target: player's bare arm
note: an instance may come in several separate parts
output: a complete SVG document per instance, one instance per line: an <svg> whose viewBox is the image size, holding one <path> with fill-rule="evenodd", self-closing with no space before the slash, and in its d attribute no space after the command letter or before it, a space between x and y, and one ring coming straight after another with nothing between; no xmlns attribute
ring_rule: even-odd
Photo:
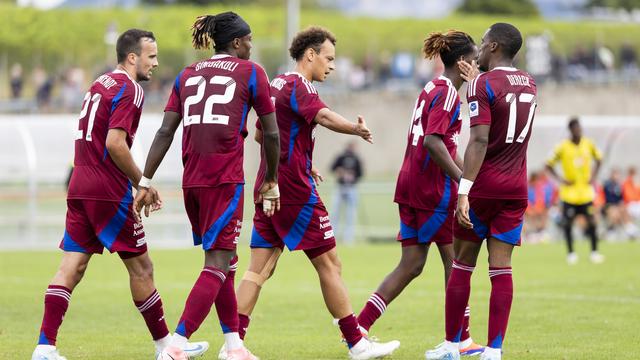
<svg viewBox="0 0 640 360"><path fill-rule="evenodd" d="M148 154L143 175L148 179L152 178L169 148L173 140L175 132L181 121L180 115L174 112L165 112L162 125L156 133L154 140ZM154 203L154 199L147 197L152 188L148 187L140 187L133 204L134 211L139 219L141 216L141 211L144 206L145 210L145 215L149 217L149 206ZM161 202L156 190L152 190L156 192L157 201ZM160 209L151 207L152 211Z"/></svg>
<svg viewBox="0 0 640 360"><path fill-rule="evenodd" d="M454 160L456 165L461 169L463 169L463 165L464 163L462 157L458 151Z"/></svg>
<svg viewBox="0 0 640 360"><path fill-rule="evenodd" d="M263 209L267 216L271 216L280 209L280 198L277 183L277 173L280 150L280 140L278 127L275 115L275 113L270 113L259 117L262 130L256 131L256 140L262 144L266 161L266 170L265 179L259 190L260 195L258 201L263 203ZM258 135L260 135L260 141L258 141Z"/></svg>
<svg viewBox="0 0 640 360"><path fill-rule="evenodd" d="M465 152L464 163L462 178L472 182L476 179L477 176L486 154L489 138L490 125L476 125L471 127L469 143ZM467 228L474 228L469 216L469 207L468 194L459 194L458 199L458 203L456 213L456 217L460 225Z"/></svg>
<svg viewBox="0 0 640 360"><path fill-rule="evenodd" d="M318 113L314 119L316 123L333 131L341 133L359 136L369 143L373 143L373 135L366 125L364 118L358 114L357 123L352 123L339 114L327 108L323 108Z"/></svg>
<svg viewBox="0 0 640 360"><path fill-rule="evenodd" d="M551 176L553 178L559 183L563 184L564 185L571 185L572 183L559 175L555 170L555 169L552 165L548 164L546 164L546 168L548 172Z"/></svg>
<svg viewBox="0 0 640 360"><path fill-rule="evenodd" d="M460 178L462 174L462 170L456 163L449 153L440 135L433 134L425 136L423 144L427 149L431 157L442 170L446 171L447 175L457 182Z"/></svg>

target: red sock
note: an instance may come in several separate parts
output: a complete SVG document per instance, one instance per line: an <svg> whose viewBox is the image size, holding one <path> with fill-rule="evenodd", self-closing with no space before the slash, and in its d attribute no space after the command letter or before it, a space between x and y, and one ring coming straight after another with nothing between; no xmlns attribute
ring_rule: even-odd
<svg viewBox="0 0 640 360"><path fill-rule="evenodd" d="M239 314L239 335L242 340L244 340L247 331L249 326L250 321L250 317L247 315L243 314Z"/></svg>
<svg viewBox="0 0 640 360"><path fill-rule="evenodd" d="M55 285L49 285L46 291L44 299L44 313L38 341L38 345L56 345L56 339L59 327L61 326L64 316L68 308L71 294L72 291L63 286Z"/></svg>
<svg viewBox="0 0 640 360"><path fill-rule="evenodd" d="M142 315L149 330L152 336L153 340L161 339L168 335L169 331L165 321L162 301L158 292L155 289L152 294L143 301L134 301L134 303Z"/></svg>
<svg viewBox="0 0 640 360"><path fill-rule="evenodd" d="M358 327L358 323L356 318L354 314L349 315L344 318L340 319L338 323L341 331L347 343L349 348L350 348L357 344L362 338L361 332Z"/></svg>
<svg viewBox="0 0 640 360"><path fill-rule="evenodd" d="M228 274L225 281L219 291L215 302L215 306L223 333L231 333L239 331L239 325L237 301L234 285L234 281L238 262L238 257L236 256L231 261Z"/></svg>
<svg viewBox="0 0 640 360"><path fill-rule="evenodd" d="M359 325L368 331L370 328L376 321L384 312L386 310L387 304L386 300L378 293L373 293L370 297L358 316L357 320Z"/></svg>
<svg viewBox="0 0 640 360"><path fill-rule="evenodd" d="M226 274L222 271L214 267L206 266L202 271L199 277L196 281L186 301L185 307L175 332L187 338L197 330L208 314L217 296L220 289L226 278Z"/></svg>
<svg viewBox="0 0 640 360"><path fill-rule="evenodd" d="M465 310L467 306L470 295L470 282L474 267L466 265L454 260L453 262L451 274L448 281L446 291L445 311L446 335L446 340L453 342L460 342L464 328L463 322L464 318Z"/></svg>
<svg viewBox="0 0 640 360"><path fill-rule="evenodd" d="M489 275L491 280L492 286L490 301L488 336L488 346L494 348L502 348L502 344L506 333L513 295L512 267L507 267L503 268L489 267Z"/></svg>
<svg viewBox="0 0 640 360"><path fill-rule="evenodd" d="M470 338L470 307L467 305L465 309L464 317L463 322L463 330L461 336L460 341L464 341Z"/></svg>

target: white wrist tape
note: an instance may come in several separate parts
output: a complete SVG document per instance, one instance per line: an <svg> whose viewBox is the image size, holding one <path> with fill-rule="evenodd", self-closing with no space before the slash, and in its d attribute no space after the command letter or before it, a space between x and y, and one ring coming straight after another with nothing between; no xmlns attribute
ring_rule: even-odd
<svg viewBox="0 0 640 360"><path fill-rule="evenodd" d="M277 184L276 186L270 189L263 194L263 199L268 200L276 199L280 197L279 188Z"/></svg>
<svg viewBox="0 0 640 360"><path fill-rule="evenodd" d="M270 211L272 207L272 201L267 199L263 199L263 211L266 212Z"/></svg>
<svg viewBox="0 0 640 360"><path fill-rule="evenodd" d="M144 176L143 175L139 182L138 186L140 187L147 188L147 189L151 187L151 179L147 178Z"/></svg>
<svg viewBox="0 0 640 360"><path fill-rule="evenodd" d="M461 195L468 195L470 191L473 184L473 181L471 181L467 179L461 178L458 189L458 194Z"/></svg>

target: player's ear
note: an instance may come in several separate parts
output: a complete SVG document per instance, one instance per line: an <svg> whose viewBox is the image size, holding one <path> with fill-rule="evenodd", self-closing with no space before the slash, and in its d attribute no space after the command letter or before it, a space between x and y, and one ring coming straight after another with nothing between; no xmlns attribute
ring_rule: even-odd
<svg viewBox="0 0 640 360"><path fill-rule="evenodd" d="M239 49L240 47L240 40L239 38L235 38L232 42L232 45L234 49Z"/></svg>
<svg viewBox="0 0 640 360"><path fill-rule="evenodd" d="M132 52L128 54L126 59L129 64L134 65L136 64L136 60L138 56L138 55L133 52Z"/></svg>
<svg viewBox="0 0 640 360"><path fill-rule="evenodd" d="M305 57L308 61L312 62L315 55L315 50L311 47L305 50Z"/></svg>
<svg viewBox="0 0 640 360"><path fill-rule="evenodd" d="M497 42L493 41L489 44L490 51L493 52L497 51L497 50L499 46L499 44Z"/></svg>

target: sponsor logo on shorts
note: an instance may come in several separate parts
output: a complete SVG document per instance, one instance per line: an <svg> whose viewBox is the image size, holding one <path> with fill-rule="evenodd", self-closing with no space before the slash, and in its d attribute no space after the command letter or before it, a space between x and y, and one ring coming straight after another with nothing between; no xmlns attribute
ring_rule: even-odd
<svg viewBox="0 0 640 360"><path fill-rule="evenodd" d="M324 239L328 239L332 237L334 237L334 232L333 230L329 230L324 233Z"/></svg>
<svg viewBox="0 0 640 360"><path fill-rule="evenodd" d="M140 247L146 244L146 238L144 237L142 238L137 240L136 243L136 247Z"/></svg>
<svg viewBox="0 0 640 360"><path fill-rule="evenodd" d="M133 226L133 237L138 237L136 236L144 235L144 229L142 223L134 223ZM144 239L145 238L141 239L144 240ZM142 245L137 245L140 246Z"/></svg>
<svg viewBox="0 0 640 360"><path fill-rule="evenodd" d="M319 216L319 227L321 230L327 228L331 228L331 225L330 221L329 216Z"/></svg>

